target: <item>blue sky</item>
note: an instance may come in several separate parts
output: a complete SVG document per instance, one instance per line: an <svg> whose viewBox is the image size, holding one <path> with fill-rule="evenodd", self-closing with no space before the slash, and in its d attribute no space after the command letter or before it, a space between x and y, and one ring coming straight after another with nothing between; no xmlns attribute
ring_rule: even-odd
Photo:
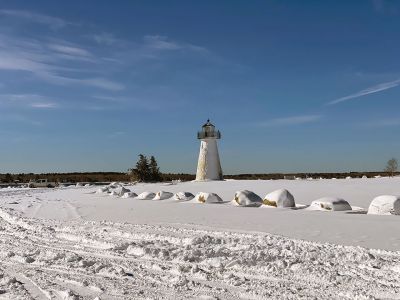
<svg viewBox="0 0 400 300"><path fill-rule="evenodd" d="M195 133L209 117L221 131L223 136L219 146L224 173L313 172L381 170L388 159L400 155L400 3L396 1L120 1L0 1L0 172L124 171L134 164L139 153L157 156L162 171L195 173L199 143Z"/></svg>

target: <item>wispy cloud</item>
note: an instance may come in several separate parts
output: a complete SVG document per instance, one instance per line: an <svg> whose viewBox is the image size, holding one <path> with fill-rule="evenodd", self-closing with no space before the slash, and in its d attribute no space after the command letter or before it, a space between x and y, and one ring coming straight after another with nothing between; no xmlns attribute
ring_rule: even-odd
<svg viewBox="0 0 400 300"><path fill-rule="evenodd" d="M32 103L30 106L34 108L47 109L56 108L57 106L57 104L48 102L49 103Z"/></svg>
<svg viewBox="0 0 400 300"><path fill-rule="evenodd" d="M371 94L380 92L396 87L400 85L400 79L396 79L398 80L383 83L376 85L347 96L336 99L326 104L331 105L332 105L347 101L353 99L365 96Z"/></svg>
<svg viewBox="0 0 400 300"><path fill-rule="evenodd" d="M88 79L76 79L77 82L82 84L100 88L112 91L120 91L124 89L125 89L125 85L103 78L90 78Z"/></svg>
<svg viewBox="0 0 400 300"><path fill-rule="evenodd" d="M59 105L55 102L50 100L50 98L46 96L34 94L0 94L0 104L6 104L23 108L27 108L32 107L30 108L44 109L55 108Z"/></svg>
<svg viewBox="0 0 400 300"><path fill-rule="evenodd" d="M59 29L64 27L72 23L66 21L60 18L54 17L33 12L21 10L11 10L3 9L1 10L0 11L0 15L6 16L23 20L30 22L32 22L46 25L55 30L55 29Z"/></svg>
<svg viewBox="0 0 400 300"><path fill-rule="evenodd" d="M0 34L0 70L17 71L25 71L33 74L39 79L54 84L66 85L73 84L84 85L114 91L118 91L125 88L123 84L101 77L89 77L83 78L82 75L73 77L69 74L64 74L66 71L76 73L87 72L88 67L77 64L70 65L67 61L71 59L87 59L87 61L93 63L95 60L92 54L86 49L69 44L52 43L46 46L38 40L26 40L19 38L11 37ZM89 68L90 72L94 72L95 68Z"/></svg>
<svg viewBox="0 0 400 300"><path fill-rule="evenodd" d="M102 105L97 105L90 107L93 111L94 107L98 110L104 109L108 107L118 107L122 105L127 106L131 106L137 108L148 110L157 110L161 108L163 104L156 100L153 101L148 99L144 100L133 96L116 96L98 95L94 95L91 97L97 100L97 102L102 102Z"/></svg>
<svg viewBox="0 0 400 300"><path fill-rule="evenodd" d="M148 35L144 36L144 45L146 48L158 50L188 50L200 52L207 52L206 48L195 45L188 43L173 41L166 36L156 35Z"/></svg>
<svg viewBox="0 0 400 300"><path fill-rule="evenodd" d="M144 37L145 45L150 48L158 49L163 50L176 50L181 49L181 46L174 42L170 41L168 41L168 38L164 36L154 35L148 35Z"/></svg>
<svg viewBox="0 0 400 300"><path fill-rule="evenodd" d="M75 56L81 56L88 57L92 56L90 52L82 48L74 47L65 45L55 44L50 44L49 47L51 49L64 54Z"/></svg>
<svg viewBox="0 0 400 300"><path fill-rule="evenodd" d="M323 117L320 115L301 115L299 116L295 116L279 118L271 119L268 121L258 123L257 125L261 127L271 127L286 126L297 125L316 122L320 120Z"/></svg>
<svg viewBox="0 0 400 300"><path fill-rule="evenodd" d="M113 34L104 32L97 34L95 34L91 36L98 44L111 45L115 44L115 43L120 41L120 40L116 38Z"/></svg>

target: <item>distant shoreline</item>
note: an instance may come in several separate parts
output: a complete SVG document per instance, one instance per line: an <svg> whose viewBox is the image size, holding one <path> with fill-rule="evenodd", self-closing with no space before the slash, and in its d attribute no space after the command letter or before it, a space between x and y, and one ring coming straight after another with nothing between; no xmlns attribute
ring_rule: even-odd
<svg viewBox="0 0 400 300"><path fill-rule="evenodd" d="M117 181L128 182L132 180L127 173L119 172L70 172L68 173L36 173L0 174L0 183L28 182L31 180L43 178L48 179L49 181L77 183L78 182L110 182ZM331 179L333 178L342 179L350 177L353 178L361 178L364 176L371 178L378 176L390 176L387 172L380 171L368 172L361 172L356 171L352 172L336 172L300 173L265 173L253 174L249 173L230 175L224 175L224 179L251 180L259 180L300 179L320 179L318 178ZM195 179L195 174L177 173L162 173L162 181L170 181L175 180L190 181ZM394 174L399 175L400 171Z"/></svg>

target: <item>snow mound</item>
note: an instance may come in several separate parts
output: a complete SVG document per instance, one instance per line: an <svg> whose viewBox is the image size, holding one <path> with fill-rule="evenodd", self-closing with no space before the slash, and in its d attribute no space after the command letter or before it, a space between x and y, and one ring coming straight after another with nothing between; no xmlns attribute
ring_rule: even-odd
<svg viewBox="0 0 400 300"><path fill-rule="evenodd" d="M137 197L137 194L133 192L127 192L123 194L122 198L133 198Z"/></svg>
<svg viewBox="0 0 400 300"><path fill-rule="evenodd" d="M268 194L264 197L263 204L270 206L279 207L279 208L284 207L295 207L295 202L294 197L288 190L284 189L280 189L272 192Z"/></svg>
<svg viewBox="0 0 400 300"><path fill-rule="evenodd" d="M113 182L109 184L108 187L111 188L117 188L123 186L121 183L115 182Z"/></svg>
<svg viewBox="0 0 400 300"><path fill-rule="evenodd" d="M210 193L200 192L201 193L197 193L194 199L195 202L202 203L222 203L223 201L218 195L214 193Z"/></svg>
<svg viewBox="0 0 400 300"><path fill-rule="evenodd" d="M155 193L151 192L146 192L148 191L144 192L138 195L137 198L137 199L142 200L149 200L154 198L155 197Z"/></svg>
<svg viewBox="0 0 400 300"><path fill-rule="evenodd" d="M112 190L111 192L113 195L120 196L120 197L124 195L125 193L130 192L130 190L122 186L118 187Z"/></svg>
<svg viewBox="0 0 400 300"><path fill-rule="evenodd" d="M350 180L348 179L352 179L352 177L351 176L348 176L344 179Z"/></svg>
<svg viewBox="0 0 400 300"><path fill-rule="evenodd" d="M352 210L352 209L349 203L345 200L340 198L332 197L323 197L312 202L309 208L311 210L335 211L339 211Z"/></svg>
<svg viewBox="0 0 400 300"><path fill-rule="evenodd" d="M235 194L234 198L233 203L240 206L251 207L257 207L262 206L263 202L262 198L253 192L251 191L245 190L241 190L243 191L237 191Z"/></svg>
<svg viewBox="0 0 400 300"><path fill-rule="evenodd" d="M368 214L385 215L389 215L391 214L396 215L400 215L400 197L398 196L386 195L382 195L373 199L368 209Z"/></svg>
<svg viewBox="0 0 400 300"><path fill-rule="evenodd" d="M109 192L109 188L107 187L103 187L98 189L97 189L96 193L105 193Z"/></svg>
<svg viewBox="0 0 400 300"><path fill-rule="evenodd" d="M364 179L368 178L365 174L364 176L363 174L362 179Z"/></svg>
<svg viewBox="0 0 400 300"><path fill-rule="evenodd" d="M76 187L83 187L84 186L83 183L78 182L77 184L76 182Z"/></svg>
<svg viewBox="0 0 400 300"><path fill-rule="evenodd" d="M154 196L153 200L163 200L171 198L173 195L173 193L164 191L161 191L157 192L155 198Z"/></svg>
<svg viewBox="0 0 400 300"><path fill-rule="evenodd" d="M187 201L191 200L195 197L192 193L188 192L179 192L174 195L174 199L178 201Z"/></svg>

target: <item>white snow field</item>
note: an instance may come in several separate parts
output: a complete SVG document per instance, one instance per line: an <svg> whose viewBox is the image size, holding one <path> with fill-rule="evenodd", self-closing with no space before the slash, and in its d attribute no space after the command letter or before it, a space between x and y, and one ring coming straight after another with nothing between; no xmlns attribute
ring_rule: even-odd
<svg viewBox="0 0 400 300"><path fill-rule="evenodd" d="M139 195L144 192L155 193L164 190L162 201L120 197L96 192L100 187L75 187L52 189L0 189L0 299L267 299L400 299L400 216L365 214L372 200L379 195L400 195L400 178L365 179L192 182L173 184L140 184L124 187ZM287 189L295 198L297 208L255 207L242 207L232 204L236 191L248 190L262 196L279 189ZM353 207L353 211L314 211L302 208L323 197L336 197L346 200ZM195 199L184 201L166 197L180 192L189 192L195 195L200 192L217 194L223 201L219 203L198 203Z"/></svg>

